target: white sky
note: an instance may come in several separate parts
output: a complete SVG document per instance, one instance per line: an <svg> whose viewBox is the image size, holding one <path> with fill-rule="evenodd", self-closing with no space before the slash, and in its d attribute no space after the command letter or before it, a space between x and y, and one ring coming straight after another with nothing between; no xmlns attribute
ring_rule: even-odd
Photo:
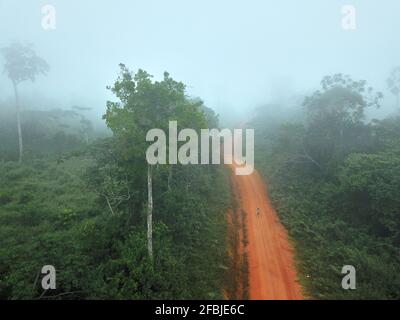
<svg viewBox="0 0 400 320"><path fill-rule="evenodd" d="M52 68L48 76L40 78L34 85L28 84L23 87L26 98L47 101L62 107L69 107L74 104L94 107L100 115L104 110L108 95L104 87L115 80L119 62L123 62L133 69L142 68L159 78L166 69L176 79L186 83L190 94L201 97L207 105L223 113L239 113L269 101L275 94L303 94L317 88L321 79L325 75L339 72L351 74L355 79L365 79L377 89L384 90L387 76L393 67L400 64L400 0L258 0L239 1L235 0L81 0L0 0L0 48L13 41L32 42L39 55L46 59ZM41 27L41 6L51 3L56 9L56 30L46 31ZM357 29L353 31L346 31L341 28L342 6L347 4L355 5ZM12 98L11 86L5 75L0 74L0 101ZM386 103L390 106L392 97L388 93Z"/></svg>

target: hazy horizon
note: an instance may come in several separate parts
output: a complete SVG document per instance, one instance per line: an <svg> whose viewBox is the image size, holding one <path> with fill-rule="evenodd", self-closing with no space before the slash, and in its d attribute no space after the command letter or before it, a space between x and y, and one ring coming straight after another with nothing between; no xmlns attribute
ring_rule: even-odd
<svg viewBox="0 0 400 320"><path fill-rule="evenodd" d="M159 79L166 70L176 79L185 83L189 94L203 99L205 104L223 115L242 115L255 107L273 102L278 97L288 99L309 93L318 88L322 77L336 73L350 74L354 79L364 79L376 89L382 91L385 96L382 109L372 115L380 116L392 113L395 99L386 89L386 80L391 70L400 63L400 44L393 39L400 28L400 21L397 17L400 7L399 1L329 1L309 0L300 2L290 1L192 1L109 1L30 1L0 0L0 48L13 42L32 43L37 53L49 63L51 69L47 77L38 77L34 85L27 83L22 85L21 94L30 104L30 108L45 106L68 108L74 105L93 108L96 116L104 113L106 100L112 98L105 86L113 83L117 76L119 63L123 63L133 70L141 67ZM41 7L47 4L53 5L56 10L56 30L44 30L41 25L42 16ZM341 26L343 15L341 11L344 4L354 5L356 9L356 30L344 30ZM0 73L1 100L13 101L12 85L4 73Z"/></svg>

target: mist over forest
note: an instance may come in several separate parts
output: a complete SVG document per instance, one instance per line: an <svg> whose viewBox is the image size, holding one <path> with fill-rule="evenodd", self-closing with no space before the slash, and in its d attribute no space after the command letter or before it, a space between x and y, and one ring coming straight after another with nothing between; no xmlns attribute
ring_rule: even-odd
<svg viewBox="0 0 400 320"><path fill-rule="evenodd" d="M400 28L400 3L396 0L308 1L236 0L209 1L158 0L140 1L53 0L48 3L43 1L0 0L0 206L0 299L270 299L255 289L254 266L259 262L251 234L265 235L262 224L248 234L248 229L257 225L250 215L279 217L294 253L281 273L294 271L296 285L287 290L287 299L400 299L400 99L400 43L397 39ZM247 207L239 193L240 178L232 178L229 166L168 164L155 166L146 162L146 133L153 128L167 129L170 120L178 121L178 129L242 128L255 130L255 168L266 186L265 194ZM57 289L44 291L37 280L43 265L55 265L60 271ZM353 264L357 270L357 290L342 290L342 268ZM260 187L249 193L263 192Z"/></svg>
<svg viewBox="0 0 400 320"><path fill-rule="evenodd" d="M123 63L135 69L142 68L159 79L165 70L188 86L188 94L202 98L206 104L221 114L239 116L251 111L256 107L281 98L293 100L315 90L323 76L338 73L350 74L357 79L365 79L376 89L385 93L385 104L375 116L387 115L394 111L395 98L387 91L386 80L392 69L398 65L399 44L395 39L399 24L397 17L398 5L396 1L387 1L383 4L376 1L356 1L357 15L357 29L353 31L344 31L341 26L343 1L306 1L297 6L290 1L253 1L249 4L237 1L199 2L170 1L163 3L156 1L115 1L111 2L85 1L51 1L57 11L56 30L44 30L41 25L43 3L39 1L13 1L1 0L0 5L0 28L2 36L0 42L2 47L15 41L32 43L38 54L46 59L51 68L48 75L24 86L22 97L30 102L33 108L69 108L74 105L93 108L93 118L99 119L104 112L104 105L109 95L105 87L111 83L118 71L118 64ZM4 75L0 79L3 103L13 103L13 92L10 83Z"/></svg>

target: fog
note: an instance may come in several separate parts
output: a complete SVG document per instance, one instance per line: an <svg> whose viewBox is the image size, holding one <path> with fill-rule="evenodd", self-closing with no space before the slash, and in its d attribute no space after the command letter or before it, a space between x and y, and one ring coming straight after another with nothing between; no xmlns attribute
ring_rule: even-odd
<svg viewBox="0 0 400 320"><path fill-rule="evenodd" d="M99 119L105 109L106 100L111 97L105 86L112 84L118 73L118 64L122 62L134 70L141 68L159 78L166 69L174 78L187 84L189 94L203 99L208 106L227 117L242 116L255 107L273 102L281 98L292 103L300 102L302 96L317 89L323 76L340 72L351 75L355 79L363 79L385 95L383 107L372 116L383 116L394 111L395 98L386 90L386 80L391 70L400 63L400 44L398 37L400 26L400 2L396 0L323 1L319 0L289 1L237 1L233 0L213 1L209 0L195 1L174 0L164 1L137 1L125 0L103 1L53 0L45 1L29 0L0 0L0 48L13 42L32 43L37 53L47 61L52 69L46 77L38 77L34 84L24 83L21 87L24 108L69 108L74 105L93 108L94 115ZM345 3L356 7L356 30L342 29L342 7ZM48 3L56 8L56 29L46 31L41 24L43 16L41 9ZM0 101L13 101L12 85L5 74L0 74Z"/></svg>

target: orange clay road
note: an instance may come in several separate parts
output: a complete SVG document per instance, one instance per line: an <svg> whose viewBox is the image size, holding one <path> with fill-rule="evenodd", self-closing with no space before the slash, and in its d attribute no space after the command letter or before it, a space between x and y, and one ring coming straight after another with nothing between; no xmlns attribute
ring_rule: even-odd
<svg viewBox="0 0 400 320"><path fill-rule="evenodd" d="M288 240L287 232L281 223L275 211L271 205L267 193L266 186L262 178L258 172L254 171L251 175L243 176L237 176L233 171L233 182L240 199L240 208L247 213L246 219L248 238L248 244L247 248L249 268L249 298L257 300L280 300L303 299L301 288L297 280L297 276L293 258L293 249ZM257 217L257 207L260 208L260 213Z"/></svg>

